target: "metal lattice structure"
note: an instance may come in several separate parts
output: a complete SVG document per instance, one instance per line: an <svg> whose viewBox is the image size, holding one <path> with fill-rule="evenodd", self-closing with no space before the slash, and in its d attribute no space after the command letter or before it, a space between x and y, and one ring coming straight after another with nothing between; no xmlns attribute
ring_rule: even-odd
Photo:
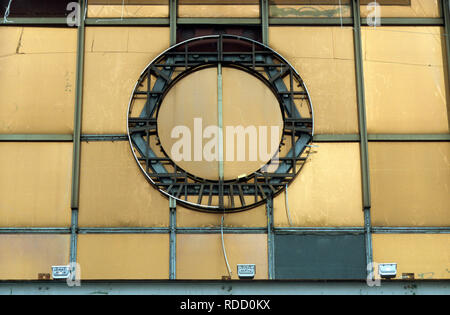
<svg viewBox="0 0 450 315"><path fill-rule="evenodd" d="M302 168L307 158L313 134L313 111L308 91L301 77L285 59L268 47L251 39L230 35L214 35L194 38L171 47L156 58L144 71L137 82L130 101L128 116L128 132L130 144L137 162L151 184L165 195L173 197L179 202L190 208L207 211L236 211L248 209L264 203L268 196L273 196L281 192L285 186L293 180ZM177 82L195 71L211 67L231 67L250 73L262 81L274 94L278 100L284 123L282 140L279 146L279 152L288 152L279 158L278 167L272 172L264 171L264 167L250 175L232 180L213 180L201 178L182 169L169 157L159 142L157 120L159 109L166 94Z"/></svg>

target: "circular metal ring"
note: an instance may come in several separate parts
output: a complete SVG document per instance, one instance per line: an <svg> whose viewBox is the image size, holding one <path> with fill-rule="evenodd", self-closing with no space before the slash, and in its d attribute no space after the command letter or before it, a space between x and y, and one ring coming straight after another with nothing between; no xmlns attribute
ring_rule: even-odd
<svg viewBox="0 0 450 315"><path fill-rule="evenodd" d="M214 35L194 38L170 47L151 62L142 73L134 88L129 105L127 117L127 128L130 146L137 163L149 182L163 194L192 209L213 212L229 212L246 210L264 203L268 197L277 195L295 178L303 166L309 154L309 144L312 140L314 131L312 103L307 88L297 71L280 55L267 46L247 38L231 35ZM164 98L170 89L183 78L196 71L220 64L226 67L231 67L247 72L261 80L275 95L279 103L283 119L283 137L277 152L282 150L288 153L278 159L278 163L272 172L263 167L252 174L230 180L212 180L201 178L182 169L170 158L159 143L157 117Z"/></svg>

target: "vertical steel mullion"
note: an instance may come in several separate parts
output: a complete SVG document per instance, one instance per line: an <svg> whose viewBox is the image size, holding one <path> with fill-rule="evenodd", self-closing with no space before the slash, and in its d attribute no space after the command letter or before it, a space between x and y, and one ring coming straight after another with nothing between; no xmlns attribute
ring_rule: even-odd
<svg viewBox="0 0 450 315"><path fill-rule="evenodd" d="M267 227L267 242L268 264L268 276L269 280L275 279L274 274L274 249L273 226L273 203L272 196L268 195L266 203ZM260 0L260 15L261 19L262 39L263 44L268 45L269 41L269 0ZM253 49L253 61L253 69L255 66L254 46ZM255 183L255 200L256 202L256 192L257 188ZM255 182L256 184L256 175L255 177Z"/></svg>
<svg viewBox="0 0 450 315"><path fill-rule="evenodd" d="M442 7L442 12L444 19L444 25L445 35L444 33L446 47L447 67L447 71L448 81L450 85L450 1L448 0L443 0L441 1ZM449 104L448 106L446 106L450 109Z"/></svg>
<svg viewBox="0 0 450 315"><path fill-rule="evenodd" d="M260 14L261 18L262 36L262 40L263 44L268 45L268 41L269 21L269 1L267 0L260 0Z"/></svg>
<svg viewBox="0 0 450 315"><path fill-rule="evenodd" d="M219 171L219 207L224 210L224 168L223 133L223 90L222 67L221 63L222 55L222 39L220 36L218 44L219 62L217 66L217 97L218 119L218 134L219 142L218 155L219 163L218 167Z"/></svg>
<svg viewBox="0 0 450 315"><path fill-rule="evenodd" d="M170 223L169 221L170 227L170 251L169 274L169 279L171 280L175 280L176 278L176 201L173 197L169 197Z"/></svg>
<svg viewBox="0 0 450 315"><path fill-rule="evenodd" d="M176 44L177 30L177 11L178 1L176 0L169 0L169 14L170 34L170 45L172 45Z"/></svg>
<svg viewBox="0 0 450 315"><path fill-rule="evenodd" d="M274 250L274 235L273 230L274 232L273 225L273 199L271 193L267 198L266 206L267 218L267 240L268 262L268 276L269 280L271 280L275 279L275 273Z"/></svg>
<svg viewBox="0 0 450 315"><path fill-rule="evenodd" d="M81 131L82 109L83 85L84 63L85 30L85 22L86 0L79 0L79 19L77 41L76 89L75 99L74 122L73 145L72 176L71 199L71 209L72 213L71 220L71 231L70 254L70 263L76 263L77 257L77 239L78 221L79 199L79 185L80 169Z"/></svg>
<svg viewBox="0 0 450 315"><path fill-rule="evenodd" d="M362 47L360 5L360 0L353 0L352 4L354 31L355 68L356 72L357 99L358 103L359 128L360 140L361 171L362 177L363 203L366 253L366 260L367 266L371 266L373 259L370 210L371 206L370 184L368 152L368 141L366 117L365 92L362 53ZM368 268L368 274L372 273L372 268Z"/></svg>

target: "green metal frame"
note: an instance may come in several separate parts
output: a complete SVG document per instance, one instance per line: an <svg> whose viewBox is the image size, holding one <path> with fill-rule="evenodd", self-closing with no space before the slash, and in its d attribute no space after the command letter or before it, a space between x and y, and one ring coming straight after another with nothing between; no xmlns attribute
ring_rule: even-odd
<svg viewBox="0 0 450 315"><path fill-rule="evenodd" d="M72 215L71 218L71 232L70 255L70 263L76 263L77 257L77 235L78 221L79 199L79 188L81 144L81 132L82 110L83 96L84 62L85 40L85 16L87 0L79 0L80 10L77 40L77 58L76 81L75 101L74 120L73 148L72 171L71 202Z"/></svg>
<svg viewBox="0 0 450 315"><path fill-rule="evenodd" d="M170 20L167 18L123 18L125 19L117 18L86 18L85 23L86 26L170 26Z"/></svg>
<svg viewBox="0 0 450 315"><path fill-rule="evenodd" d="M368 141L371 142L450 142L450 134L368 134ZM73 142L73 135L65 134L0 134L0 142ZM312 142L322 143L320 142L360 142L360 134L315 134ZM108 141L112 142L121 141L128 141L128 135L124 134L81 134L81 142L89 142Z"/></svg>
<svg viewBox="0 0 450 315"><path fill-rule="evenodd" d="M273 225L270 233L268 227L224 227L222 231L226 234L267 234L272 233L272 235L293 234L317 235L344 234L365 234L365 227L273 227ZM173 230L173 225L168 227L77 227L77 234L171 234ZM399 227L373 226L371 229L373 234L450 234L450 227L419 227L405 226ZM0 227L0 234L72 234L71 228L59 227ZM181 234L221 234L221 226L216 227L175 227L176 235ZM273 247L269 250L273 253L274 247ZM273 262L271 266L273 269Z"/></svg>
<svg viewBox="0 0 450 315"><path fill-rule="evenodd" d="M354 27L355 66L356 76L359 125L359 134L330 135L322 134L314 135L314 142L351 142L360 143L362 181L363 193L364 227L273 227L273 201L269 200L266 206L268 225L264 227L247 228L231 227L224 227L223 232L227 234L267 234L269 279L274 279L274 247L273 236L279 234L366 234L366 258L368 263L372 261L372 249L371 234L407 233L416 234L450 234L450 227L375 227L371 225L370 214L371 203L370 196L370 184L368 154L368 142L377 141L387 142L391 141L430 142L442 141L450 142L450 134L368 134L367 129L365 107L364 79L361 40L361 26L368 26L367 19L360 17L359 0L351 0L353 18L269 18L269 0L260 0L260 18L177 18L177 0L169 0L169 18L126 18L122 19L92 18L84 18L85 0L79 0L82 17L78 29L77 54L76 90L73 135L63 134L0 134L0 142L73 142L73 159L71 201L72 214L70 227L20 227L0 228L0 234L71 234L70 253L70 262L76 262L78 234L128 234L153 233L170 235L170 279L176 279L176 234L221 234L221 227L198 227L184 228L176 226L176 207L170 207L170 224L168 228L138 227L78 228L80 159L81 141L127 141L127 135L117 134L81 135L81 124L83 89L84 53L85 26L170 26L170 44L176 43L177 24L228 25L260 25L262 29L262 37L265 44L269 43L269 26L281 25L342 26ZM447 75L450 75L450 23L449 0L442 0L443 18L381 18L381 25L404 26L444 26L446 35L445 40L447 51ZM0 22L0 26L33 26L68 27L65 18L10 18L9 23Z"/></svg>
<svg viewBox="0 0 450 315"><path fill-rule="evenodd" d="M446 45L447 69L447 84L449 84L450 85L450 0L442 0L441 2L442 6L441 10L444 18L445 40ZM447 108L450 116L450 104L447 104ZM449 87L450 90L450 86Z"/></svg>
<svg viewBox="0 0 450 315"><path fill-rule="evenodd" d="M262 38L263 44L268 45L269 43L268 37L269 31L269 0L260 0L260 12L261 20L262 34Z"/></svg>
<svg viewBox="0 0 450 315"><path fill-rule="evenodd" d="M73 142L73 134L0 134L0 142Z"/></svg>
<svg viewBox="0 0 450 315"><path fill-rule="evenodd" d="M360 0L352 0L351 4L352 8L354 24L353 28L354 40L355 67L357 95L358 113L360 144L361 166L362 187L363 195L363 202L364 220L366 247L366 260L367 266L372 266L373 254L371 234L371 218L370 214L371 204L369 168L368 147L368 138L366 118L366 112L363 65L362 54L361 20L360 13ZM372 274L372 268L368 268L367 273Z"/></svg>
<svg viewBox="0 0 450 315"><path fill-rule="evenodd" d="M177 11L178 1L176 0L169 0L169 19L170 25L169 23L170 29L170 44L172 45L176 44L177 30Z"/></svg>

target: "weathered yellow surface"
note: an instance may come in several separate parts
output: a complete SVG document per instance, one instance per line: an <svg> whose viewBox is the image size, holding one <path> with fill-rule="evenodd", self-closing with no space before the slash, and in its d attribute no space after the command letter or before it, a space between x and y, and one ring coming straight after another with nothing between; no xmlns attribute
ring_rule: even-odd
<svg viewBox="0 0 450 315"><path fill-rule="evenodd" d="M392 5L392 3L386 3L386 5L382 5L379 11L381 17L440 17L440 0L411 0L409 5ZM373 7L369 7L366 5L361 5L361 16L366 17L371 14L372 17L374 13ZM365 1L368 2L375 2L373 1ZM382 3L379 0L378 3Z"/></svg>
<svg viewBox="0 0 450 315"><path fill-rule="evenodd" d="M222 276L228 276L227 266L223 255L221 234L215 234L205 235L197 234L177 234L177 262L176 269L177 279L222 279ZM268 279L267 256L267 235L263 234L224 234L224 243L228 260L232 273L232 279L238 279L237 272L237 264L256 264L256 272L255 279Z"/></svg>
<svg viewBox="0 0 450 315"><path fill-rule="evenodd" d="M315 133L320 134L342 134L358 132L355 73L353 46L353 34L351 28L313 27L269 27L269 40L270 46L286 58L296 69L302 77L309 90L314 110Z"/></svg>
<svg viewBox="0 0 450 315"><path fill-rule="evenodd" d="M169 201L148 183L132 155L128 141L119 142L95 142L82 144L81 153L80 198L79 226L88 227L101 226L116 227L153 226L167 226L169 222Z"/></svg>
<svg viewBox="0 0 450 315"><path fill-rule="evenodd" d="M308 160L298 176L288 187L289 212L294 226L312 227L333 226L363 226L363 221L360 161L359 145L352 143L318 143L319 148L313 148ZM274 222L276 226L289 226L288 215L285 204L285 194L284 192L274 199Z"/></svg>
<svg viewBox="0 0 450 315"><path fill-rule="evenodd" d="M67 265L69 262L70 235L3 235L0 235L0 280L38 280L38 274L42 273L51 275L52 271L51 267L55 265Z"/></svg>
<svg viewBox="0 0 450 315"><path fill-rule="evenodd" d="M369 156L372 204L372 225L377 226L450 226L450 205L449 201L450 191L450 165L449 161L450 151L450 142L418 143L369 143Z"/></svg>
<svg viewBox="0 0 450 315"><path fill-rule="evenodd" d="M38 143L2 142L0 146L0 226L4 227L27 226L68 226L70 222L70 199L71 177L72 143Z"/></svg>
<svg viewBox="0 0 450 315"><path fill-rule="evenodd" d="M167 5L112 5L101 5L89 4L88 7L87 16L90 18L135 18L158 17L169 17L169 6Z"/></svg>
<svg viewBox="0 0 450 315"><path fill-rule="evenodd" d="M401 279L403 273L414 273L415 279L450 279L450 235L446 234L384 234L376 234L372 236L374 261L378 263L397 263L397 275L396 279Z"/></svg>
<svg viewBox="0 0 450 315"><path fill-rule="evenodd" d="M234 0L235 4L230 3L230 4L223 5L224 1L204 1L204 4L199 4L199 1L194 1L195 4L189 4L190 1L180 1L178 8L178 17L237 17L258 18L260 14L259 13L259 5L258 1L252 0L249 1L235 1ZM223 4L213 4L219 2Z"/></svg>
<svg viewBox="0 0 450 315"><path fill-rule="evenodd" d="M78 240L78 261L81 271L81 279L87 280L104 279L169 279L169 236L160 234L121 234L105 235L101 234L91 235L79 235Z"/></svg>
<svg viewBox="0 0 450 315"><path fill-rule="evenodd" d="M0 133L71 133L73 129L73 120L76 65L75 61L76 43L76 30L59 28L13 27L1 27L0 33Z"/></svg>
<svg viewBox="0 0 450 315"><path fill-rule="evenodd" d="M314 1L302 1L270 0L270 16L280 18L282 17L297 18L311 17L316 18L320 17L324 18L337 17L351 17L351 8L349 4L349 0L322 1L321 3L315 5Z"/></svg>
<svg viewBox="0 0 450 315"><path fill-rule="evenodd" d="M222 214L218 214L195 211L179 206L177 206L177 227L217 227L221 225ZM224 226L229 227L262 227L267 226L266 208L264 204L253 209L241 212L225 214L224 217ZM239 204L238 200L234 201ZM252 203L251 199L248 203Z"/></svg>
<svg viewBox="0 0 450 315"><path fill-rule="evenodd" d="M225 180L234 179L241 175L250 174L264 166L277 151L282 136L283 122L279 102L275 96L262 81L243 71L226 67L222 68L223 87L222 94L224 174ZM200 177L215 180L219 179L219 157L214 158L214 150L203 150L211 140L217 150L219 146L218 138L202 138L209 127L218 128L218 117L217 68L208 68L194 73L178 82L168 93L164 99L158 115L158 133L163 149L173 160L177 161L184 158L176 164L190 173ZM255 130L254 135L250 136L237 132L240 125L245 130ZM182 125L188 129L181 135L171 133ZM185 140L187 145L172 152L174 145ZM272 128L276 128L273 142L271 141L272 133ZM267 134L260 132L260 128L265 128ZM244 146L238 144L245 137ZM266 142L265 151L260 144ZM199 123L195 124L195 119L201 119ZM202 126L196 129L195 125Z"/></svg>
<svg viewBox="0 0 450 315"><path fill-rule="evenodd" d="M449 95L443 62L445 54L444 29L437 27L383 27L371 28L367 27L363 29L364 65L368 131L372 133L447 133L449 129L449 122L447 110L449 102Z"/></svg>
<svg viewBox="0 0 450 315"><path fill-rule="evenodd" d="M83 116L82 124L83 132L89 134L106 133L125 133L127 124L126 117L129 101L138 78L147 65L158 55L169 46L169 28L151 27L112 27L88 27L86 31L86 45L84 91Z"/></svg>

